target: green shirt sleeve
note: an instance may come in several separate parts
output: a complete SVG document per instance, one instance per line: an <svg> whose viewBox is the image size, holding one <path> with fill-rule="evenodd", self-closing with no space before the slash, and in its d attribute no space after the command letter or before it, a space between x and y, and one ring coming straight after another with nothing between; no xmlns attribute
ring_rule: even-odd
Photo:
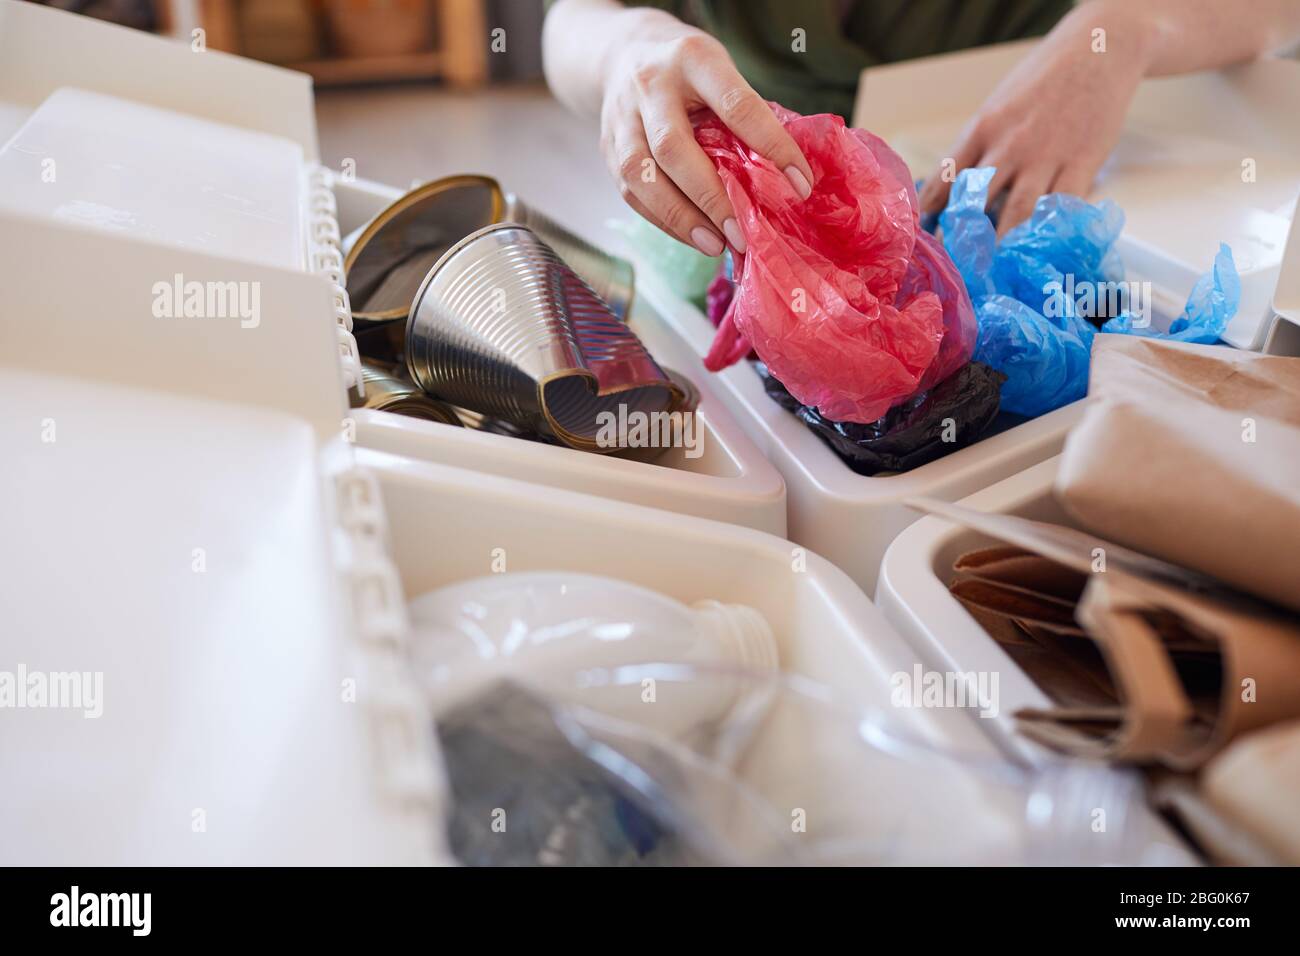
<svg viewBox="0 0 1300 956"><path fill-rule="evenodd" d="M803 0L654 0L633 5L661 8L713 34L728 48L740 71L762 96L801 113L833 112L849 119L861 71L870 66L1040 35L1048 31L1073 5L1070 0Z"/></svg>

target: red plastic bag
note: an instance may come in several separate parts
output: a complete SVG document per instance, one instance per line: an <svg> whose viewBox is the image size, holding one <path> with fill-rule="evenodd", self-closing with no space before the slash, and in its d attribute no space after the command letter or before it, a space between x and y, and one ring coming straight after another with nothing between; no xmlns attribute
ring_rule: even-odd
<svg viewBox="0 0 1300 956"><path fill-rule="evenodd" d="M752 348L795 399L833 421L873 423L894 405L948 377L972 358L977 332L973 309L962 279L941 244L920 229L917 195L905 163L882 140L863 130L847 130L841 118L828 114L801 116L772 103L774 111L810 163L815 177L811 196L802 201L781 170L746 147L711 113L696 123L696 138L718 168L748 247L747 255L736 257L736 293L704 364L714 372L741 360Z"/></svg>

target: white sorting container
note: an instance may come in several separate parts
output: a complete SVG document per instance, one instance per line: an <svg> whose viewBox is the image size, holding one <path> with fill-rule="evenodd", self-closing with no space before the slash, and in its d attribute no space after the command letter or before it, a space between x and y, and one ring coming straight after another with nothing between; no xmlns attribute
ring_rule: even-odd
<svg viewBox="0 0 1300 956"><path fill-rule="evenodd" d="M1039 763L1059 759L1051 750L1016 733L1013 713L1023 708L1050 709L1051 702L948 591L953 561L962 554L993 542L985 536L935 516L924 516L897 538L884 557L875 600L892 624L909 640L930 666L944 670L998 672L1001 699L1000 716L984 723L1008 751L1018 757ZM960 504L981 511L1012 514L1057 523L1071 524L1053 496L1052 487L1060 459L1052 458L962 500Z"/></svg>
<svg viewBox="0 0 1300 956"><path fill-rule="evenodd" d="M1300 356L1300 229L1292 229L1289 235L1273 299L1273 308L1277 318L1270 331L1264 351L1269 354ZM1300 217L1300 197L1298 197L1296 213Z"/></svg>
<svg viewBox="0 0 1300 956"><path fill-rule="evenodd" d="M688 601L707 596L756 606L779 635L784 667L830 685L862 708L889 708L892 675L912 669L916 656L841 571L762 532L354 447L336 430L339 400L333 330L300 317L330 303L331 287L314 276L241 263L241 273L261 282L266 313L255 331L227 319L159 319L142 295L161 260L197 279L231 268L230 260L38 219L0 215L3 277L15 281L17 308L40 319L3 326L0 395L8 410L1 439L11 452L0 493L24 506L2 513L7 548L0 569L13 594L5 656L35 671L102 673L102 715L90 720L74 709L30 708L4 724L0 768L15 785L3 793L4 860L29 863L446 862L436 827L440 793L427 715L405 669L405 596L487 572L501 556L509 570L571 570L615 576ZM1000 762L966 710L891 710L891 718L937 748ZM971 800L972 823L1006 838L1023 825L1024 805ZM315 372L311 390L286 389L272 372L297 356ZM65 295L40 301L69 260L83 265ZM767 786L780 786L783 777L768 764ZM74 766L84 787L65 786Z"/></svg>
<svg viewBox="0 0 1300 956"><path fill-rule="evenodd" d="M1040 767L1058 766L1069 761L1066 757L1017 733L1014 714L1023 708L1050 709L1053 703L948 591L954 560L963 553L995 543L986 536L936 516L923 516L897 538L884 555L875 602L893 626L911 643L928 668L951 673L994 673L998 674L999 714L979 724L1012 759ZM959 501L962 506L985 512L1007 514L1067 525L1071 523L1051 492L1060 459L1054 457Z"/></svg>
<svg viewBox="0 0 1300 956"><path fill-rule="evenodd" d="M0 143L0 209L266 265L317 272L335 285L335 302L316 319L336 326L346 387L356 380L358 361L339 253L340 221L343 234L387 205L398 191L371 184L345 181L319 165L310 77L75 17L8 1L0 6ZM713 395L700 361L648 322L641 304L634 320L660 364L687 375L701 391L697 449L670 448L655 464L600 456L369 410L339 413L338 428L366 445L483 470L785 534L785 493L782 479ZM291 362L278 371L288 388L300 380L301 362Z"/></svg>
<svg viewBox="0 0 1300 956"><path fill-rule="evenodd" d="M63 355L73 378L26 371L4 363L0 370L1 433L8 464L0 478L5 624L0 642L0 682L13 681L0 723L0 863L7 866L420 864L448 861L439 827L443 787L431 722L401 656L401 597L379 540L349 507L346 489L359 481L341 437L326 449L306 417L181 393L98 382L93 353L72 346ZM56 307L38 318L75 339L76 319ZM121 326L122 295L107 295L103 322ZM210 374L208 364L180 359L195 382ZM120 369L148 383L147 368ZM191 393L214 393L221 385L212 380ZM382 604L384 581L397 602ZM229 335L212 352L239 344Z"/></svg>
<svg viewBox="0 0 1300 956"><path fill-rule="evenodd" d="M4 656L25 674L84 675L93 695L14 710L0 726L0 771L11 784L0 793L0 860L7 864L336 864L451 863L439 827L445 798L428 709L408 669L405 597L482 575L489 569L570 571L614 576L689 602L708 597L755 606L773 627L784 667L829 686L860 708L881 712L900 735L992 767L1003 759L963 710L891 708L892 675L912 668L916 656L842 572L812 555L793 568L787 542L757 531L558 490L540 497L538 486L355 447L289 412L185 393L186 385L140 389L104 382L90 352L69 352L72 377L0 367L0 398L10 410L0 434L12 456L0 492L25 506L4 511L0 528L11 543L0 565L12 594ZM902 820L912 850L943 858L942 835L953 827L984 835L992 859L1016 863L1028 836L1024 801L968 778L953 780L968 818L929 821L892 795L911 792L903 760L890 779L856 774L857 793L828 792L816 769L843 785L845 769L808 759L801 726L781 723L743 779L776 805L814 806L852 816L854 801L873 801L892 836ZM210 342L205 355L181 360L198 392L220 393L209 357L246 352L238 329ZM1186 863L1185 851L1160 830L1133 851L1133 862ZM123 343L149 331L108 299L105 321L119 325ZM46 322L75 327L76 319L57 309ZM147 382L151 369L142 363L122 369ZM802 775L783 773L787 746Z"/></svg>
<svg viewBox="0 0 1300 956"><path fill-rule="evenodd" d="M393 521L390 532L393 557L408 596L484 575L504 561L507 572L555 570L612 576L651 588L686 603L711 598L755 607L772 626L784 670L812 678L862 709L884 714L888 725L941 751L991 766L1003 757L972 710L897 706L894 696L899 674L912 673L920 660L844 573L816 555L803 555L795 568L788 542L752 530L558 490L541 502L531 499L528 487L512 479L481 475L363 448L357 451L358 464L374 475ZM1036 851L1025 801L980 784L976 775L951 781L963 790L961 820L927 820L898 807L895 794L909 792L905 761L892 769L897 779L865 775L874 765L853 773L854 799L881 801L883 817L911 819L894 838L943 861L942 836L951 827L985 835L990 862L1023 862ZM845 795L825 792L827 784L817 779L793 780L780 751L746 770L745 779L778 807L800 800L845 811ZM1125 811L1136 815L1146 841L1124 849L1128 863L1183 865L1193 860L1185 846L1143 807L1128 806ZM784 747L815 748L798 730L792 730ZM811 759L813 771L829 768ZM1075 850L1086 854L1087 839Z"/></svg>
<svg viewBox="0 0 1300 956"><path fill-rule="evenodd" d="M1111 196L1125 209L1128 224L1119 245L1131 280L1150 281L1154 323L1159 327L1177 315L1197 278L1209 270L1220 240L1231 243L1243 280L1242 305L1226 336L1234 346L1260 348L1274 319L1270 303L1275 289L1289 288L1294 311L1300 303L1293 277L1280 282L1281 256L1300 185L1300 132L1293 120L1294 104L1300 101L1300 62L1269 60L1227 72L1143 83L1115 157L1095 198ZM825 556L848 572L869 594L874 593L880 561L891 541L918 516L901 503L915 494L957 500L1060 452L1066 433L1082 412L1080 402L996 434L946 457L903 474L863 477L850 470L816 435L767 396L753 369L743 362L713 378L713 387L786 481L789 538ZM930 174L972 111L1028 46L1018 43L869 69L864 75L855 122L886 139L921 177ZM641 292L698 354L705 355L714 330L700 310L676 300L650 276L640 279ZM1271 337L1271 351L1300 355L1300 331L1288 323ZM1243 182L1248 157L1255 181Z"/></svg>
<svg viewBox="0 0 1300 956"><path fill-rule="evenodd" d="M916 494L955 500L1060 452L1067 432L1082 414L1082 403L1075 403L995 435L907 473L868 477L853 472L816 434L767 395L760 378L748 362L742 362L711 377L711 385L784 478L787 494L787 531L789 539L820 554L847 572L868 595L874 591L879 564L890 542L918 517L902 503ZM653 303L656 311L700 357L707 353L715 331L706 317L694 306L673 297L656 278L639 279L640 295Z"/></svg>

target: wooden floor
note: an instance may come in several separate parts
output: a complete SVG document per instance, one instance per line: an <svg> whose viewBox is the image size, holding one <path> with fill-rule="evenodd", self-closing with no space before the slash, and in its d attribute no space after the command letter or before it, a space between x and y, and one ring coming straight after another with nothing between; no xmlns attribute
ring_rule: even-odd
<svg viewBox="0 0 1300 956"><path fill-rule="evenodd" d="M432 86L405 86L316 91L317 112L323 162L338 170L346 157L356 161L356 176L406 188L411 182L457 173L490 174L529 203L590 238L619 245L605 229L608 219L633 215L622 202L597 151L597 124L572 115L540 85L491 87L475 93L461 93Z"/></svg>

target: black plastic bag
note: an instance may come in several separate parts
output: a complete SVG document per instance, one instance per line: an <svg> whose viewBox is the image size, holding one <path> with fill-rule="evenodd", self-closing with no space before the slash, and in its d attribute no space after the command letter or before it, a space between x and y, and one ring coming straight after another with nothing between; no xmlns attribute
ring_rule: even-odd
<svg viewBox="0 0 1300 956"><path fill-rule="evenodd" d="M1006 376L981 363L971 362L926 392L914 396L890 409L884 416L869 424L829 421L814 408L800 404L770 372L763 363L754 363L769 396L807 423L855 471L866 476L884 472L905 472L980 440L998 415L1000 387Z"/></svg>

